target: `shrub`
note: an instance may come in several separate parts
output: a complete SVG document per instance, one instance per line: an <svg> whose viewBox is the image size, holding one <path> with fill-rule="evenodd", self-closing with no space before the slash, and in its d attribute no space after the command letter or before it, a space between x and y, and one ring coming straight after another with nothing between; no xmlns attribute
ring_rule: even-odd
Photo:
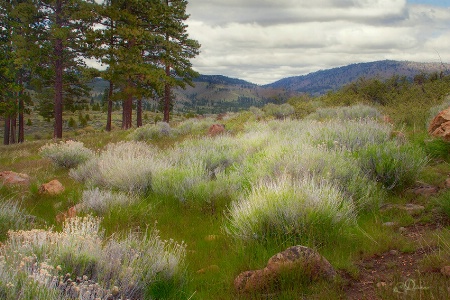
<svg viewBox="0 0 450 300"><path fill-rule="evenodd" d="M152 124L148 124L144 126L138 128L133 131L129 136L130 139L136 141L144 141L158 139L166 137L173 137L173 131L168 123L163 122L159 122L154 125Z"/></svg>
<svg viewBox="0 0 450 300"><path fill-rule="evenodd" d="M397 143L391 141L378 145L370 145L363 149L357 153L362 170L376 181L381 183L386 189L390 190L404 187L413 183L415 179L428 160L423 150L408 144L399 146Z"/></svg>
<svg viewBox="0 0 450 300"><path fill-rule="evenodd" d="M305 178L296 181L285 175L273 181L264 181L254 187L248 196L238 201L233 202L230 211L228 231L235 237L246 240L254 239L261 240L273 237L283 238L292 235L301 237L305 235L319 233L326 228L330 230L332 228L336 229L354 220L354 209L351 201L347 201L338 188L329 184L309 178Z"/></svg>
<svg viewBox="0 0 450 300"><path fill-rule="evenodd" d="M44 157L49 158L57 167L71 168L75 167L91 158L95 154L89 149L84 147L83 143L70 140L66 141L62 141L58 143L47 144L40 148L39 153Z"/></svg>
<svg viewBox="0 0 450 300"><path fill-rule="evenodd" d="M115 189L126 192L144 193L151 189L152 173L160 168L167 168L166 164L164 160L157 158L158 150L142 142L121 142L114 144L109 144L106 149L93 159L80 166L75 170L71 170L70 175L73 178L80 181L84 181L89 184L104 187L108 189Z"/></svg>
<svg viewBox="0 0 450 300"><path fill-rule="evenodd" d="M76 121L72 118L74 117L70 117L69 121L68 122L68 127L73 128L77 126Z"/></svg>
<svg viewBox="0 0 450 300"><path fill-rule="evenodd" d="M5 239L7 234L8 230L14 230L23 229L27 227L28 220L26 215L24 211L20 208L19 204L14 201L10 200L0 199L0 240Z"/></svg>
<svg viewBox="0 0 450 300"><path fill-rule="evenodd" d="M293 114L294 114L295 110L291 105L286 103L284 104L278 105L271 103L265 105L262 109L268 116L272 116L278 119L284 119L289 116Z"/></svg>
<svg viewBox="0 0 450 300"><path fill-rule="evenodd" d="M333 119L346 120L372 119L378 119L381 115L379 111L375 108L371 106L359 104L357 105L349 106L333 108L329 107L319 108L313 113L308 116L307 119L322 120L329 120Z"/></svg>
<svg viewBox="0 0 450 300"><path fill-rule="evenodd" d="M134 233L121 240L112 237L105 241L102 233L99 229L100 219L88 216L84 218L70 218L64 225L62 232L56 232L48 230L14 231L9 232L9 238L0 252L9 255L0 257L0 293L3 283L10 281L10 285L18 289L24 289L33 286L39 288L39 294L33 294L29 297L9 299L91 299L90 295L94 294L101 299L107 299L112 293L117 298L142 299L154 285L159 285L163 282L178 282L174 289L180 288L181 280L175 281L182 273L184 269L185 245L176 243L172 241L162 241L156 230L143 235ZM7 271L11 275L5 282L1 276ZM55 289L59 294L60 298L53 298ZM37 297L44 293L48 294L53 297Z"/></svg>
<svg viewBox="0 0 450 300"><path fill-rule="evenodd" d="M136 202L137 202L138 198L133 195L121 193L114 193L110 191L103 191L98 188L83 190L81 206L85 211L92 211L97 213L101 215L105 213L112 208L118 206L125 207Z"/></svg>

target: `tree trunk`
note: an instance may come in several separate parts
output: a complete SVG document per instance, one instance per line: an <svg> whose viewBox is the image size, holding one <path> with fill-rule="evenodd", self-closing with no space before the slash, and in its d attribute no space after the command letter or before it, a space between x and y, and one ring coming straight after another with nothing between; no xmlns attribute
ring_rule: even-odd
<svg viewBox="0 0 450 300"><path fill-rule="evenodd" d="M19 109L18 116L18 122L19 120L18 127L18 143L23 143L24 141L24 109L23 90L19 92L18 111ZM19 83L22 88L23 86L23 82L22 78L20 78Z"/></svg>
<svg viewBox="0 0 450 300"><path fill-rule="evenodd" d="M170 85L166 82L165 84L164 103L164 116L163 121L167 123L169 123L170 115L170 111L171 93L171 89ZM166 62L166 69L165 67L166 75L166 76L170 76L170 67Z"/></svg>
<svg viewBox="0 0 450 300"><path fill-rule="evenodd" d="M15 144L16 142L17 120L16 115L13 115L10 119L10 144Z"/></svg>
<svg viewBox="0 0 450 300"><path fill-rule="evenodd" d="M4 139L3 144L5 145L9 145L10 139L10 123L11 121L9 116L5 116L4 131Z"/></svg>
<svg viewBox="0 0 450 300"><path fill-rule="evenodd" d="M123 112L122 129L128 129L132 127L132 103L133 99L132 88L132 84L131 79L129 79L127 84L126 93L126 98L123 102Z"/></svg>
<svg viewBox="0 0 450 300"><path fill-rule="evenodd" d="M112 98L114 85L112 81L109 82L108 102L107 120L106 129L108 132L112 130L112 106L113 108Z"/></svg>
<svg viewBox="0 0 450 300"><path fill-rule="evenodd" d="M142 118L142 99L139 99L137 102L137 109L136 107L137 113L137 127L141 127L143 125Z"/></svg>
<svg viewBox="0 0 450 300"><path fill-rule="evenodd" d="M54 106L55 123L54 132L54 138L62 138L62 130L63 120L62 116L63 110L63 98L62 100L63 92L63 48L64 50L63 42L61 38L57 38L54 45L55 65L55 80L54 87L55 91ZM62 28L62 22L61 18L62 12L62 0L57 0L55 12L56 16L56 24L58 28Z"/></svg>

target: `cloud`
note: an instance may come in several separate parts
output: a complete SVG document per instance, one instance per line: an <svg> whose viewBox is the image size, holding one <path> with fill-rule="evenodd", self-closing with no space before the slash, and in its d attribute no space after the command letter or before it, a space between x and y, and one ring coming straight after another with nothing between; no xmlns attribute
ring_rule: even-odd
<svg viewBox="0 0 450 300"><path fill-rule="evenodd" d="M319 70L353 63L386 59L425 61L435 61L439 59L439 52L443 61L450 61L448 50L450 42L450 8L425 5L408 5L405 0L317 0L313 1L283 0L277 1L199 0L189 2L188 11L191 15L188 21L188 34L202 44L201 54L193 60L194 68L202 74L222 74L227 76L240 78L261 84L273 82L284 77L300 75Z"/></svg>

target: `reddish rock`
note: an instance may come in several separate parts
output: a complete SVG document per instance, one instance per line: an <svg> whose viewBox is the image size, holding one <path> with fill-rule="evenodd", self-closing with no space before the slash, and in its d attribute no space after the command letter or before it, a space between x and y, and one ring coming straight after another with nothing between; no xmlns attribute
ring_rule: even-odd
<svg viewBox="0 0 450 300"><path fill-rule="evenodd" d="M439 192L439 188L435 186L424 186L416 188L413 190L414 194L419 195L426 197L434 196L435 195Z"/></svg>
<svg viewBox="0 0 450 300"><path fill-rule="evenodd" d="M211 125L208 131L208 135L210 136L214 136L225 133L225 126L221 124L214 124L212 125Z"/></svg>
<svg viewBox="0 0 450 300"><path fill-rule="evenodd" d="M272 256L264 269L244 272L238 275L234 282L235 289L240 293L257 292L266 292L276 289L278 279L284 274L294 272L308 278L312 281L323 279L331 280L335 278L336 272L329 262L317 252L309 248L302 246L293 246L284 251Z"/></svg>
<svg viewBox="0 0 450 300"><path fill-rule="evenodd" d="M56 217L57 224L58 223L63 223L66 219L76 217L78 212L82 210L82 204L78 204L74 206L69 208L66 212L59 213Z"/></svg>
<svg viewBox="0 0 450 300"><path fill-rule="evenodd" d="M4 172L0 172L0 180L2 180L4 185L11 185L18 184L25 185L29 184L30 180L29 176L26 174L18 173L11 171L2 171Z"/></svg>
<svg viewBox="0 0 450 300"><path fill-rule="evenodd" d="M57 180L56 179L44 184L42 184L39 188L39 192L40 194L57 195L62 193L65 189L63 185Z"/></svg>
<svg viewBox="0 0 450 300"><path fill-rule="evenodd" d="M440 273L447 277L450 277L450 266L445 266L443 267L442 267L440 271L442 272Z"/></svg>
<svg viewBox="0 0 450 300"><path fill-rule="evenodd" d="M450 141L450 107L440 112L431 122L428 128L428 133L433 136L436 137L440 137L444 139L446 141Z"/></svg>

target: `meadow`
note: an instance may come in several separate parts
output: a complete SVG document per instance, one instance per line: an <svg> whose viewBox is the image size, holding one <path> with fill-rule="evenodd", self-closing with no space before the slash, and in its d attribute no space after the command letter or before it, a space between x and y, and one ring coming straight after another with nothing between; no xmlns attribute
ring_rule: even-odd
<svg viewBox="0 0 450 300"><path fill-rule="evenodd" d="M450 171L448 163L450 144L426 135L426 124L385 123L381 106L359 104L339 107L320 107L302 118L295 118L294 109L284 106L230 113L218 120L215 116L187 119L179 115L171 125L153 121L157 117L151 114L143 128L103 132L100 128L101 116L91 112L85 127L69 131L64 141L53 141L34 132L25 144L0 147L0 169L29 174L31 181L27 186L0 185L0 299L365 299L399 299L398 286L405 282L400 261L390 261L388 279L372 278L369 295L359 294L354 288L366 278L362 263L395 251L400 258L417 254L413 271L408 277L427 289L415 289L401 294L402 299L447 299L450 293L448 279L438 271L450 263L449 221L450 215L450 194L442 186ZM263 268L271 256L293 245L303 245L315 249L328 260L338 273L336 280L314 282L289 276L269 293L239 294L233 287L234 278L243 271ZM39 194L39 185L56 178L66 187L62 194L54 196ZM430 197L415 193L418 188L426 185L442 187L441 192ZM56 215L77 206L77 216L62 223L56 221ZM226 134L209 137L208 128L215 123L225 124ZM424 209L412 214L403 208L408 204L420 205ZM426 121L435 114L439 106L427 107ZM412 240L410 234L418 228L426 228ZM425 247L426 254L418 256Z"/></svg>

